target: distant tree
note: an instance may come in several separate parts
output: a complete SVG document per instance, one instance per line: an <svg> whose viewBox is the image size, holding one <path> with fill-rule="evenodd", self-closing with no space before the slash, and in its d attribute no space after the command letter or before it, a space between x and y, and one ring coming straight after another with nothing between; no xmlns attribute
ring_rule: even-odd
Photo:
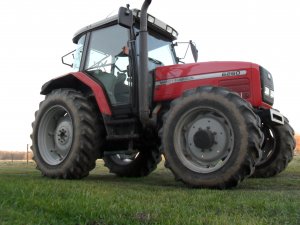
<svg viewBox="0 0 300 225"><path fill-rule="evenodd" d="M299 153L300 153L300 135L296 135L295 137L296 141L296 150L295 151Z"/></svg>
<svg viewBox="0 0 300 225"><path fill-rule="evenodd" d="M27 158L27 152L21 152L5 151L0 151L0 160L26 160ZM33 155L32 151L29 151L28 155L28 159L31 160L32 160Z"/></svg>

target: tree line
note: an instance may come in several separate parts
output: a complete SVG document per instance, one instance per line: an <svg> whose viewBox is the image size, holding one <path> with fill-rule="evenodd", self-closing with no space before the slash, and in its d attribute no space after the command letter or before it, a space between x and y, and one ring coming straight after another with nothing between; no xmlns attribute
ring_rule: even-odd
<svg viewBox="0 0 300 225"><path fill-rule="evenodd" d="M0 160L27 160L27 152L23 152L9 151L0 151ZM33 155L31 151L29 152L28 153L28 159L31 160Z"/></svg>

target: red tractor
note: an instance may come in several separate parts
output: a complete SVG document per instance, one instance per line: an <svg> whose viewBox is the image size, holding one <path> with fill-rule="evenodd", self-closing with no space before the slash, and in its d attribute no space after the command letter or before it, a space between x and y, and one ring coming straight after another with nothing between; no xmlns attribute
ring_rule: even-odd
<svg viewBox="0 0 300 225"><path fill-rule="evenodd" d="M78 47L73 53L74 62L71 66L76 71L49 81L42 86L41 94L46 96L35 115L32 136L34 159L38 168L44 176L53 178L76 179L86 177L95 166L96 160L102 158L111 172L119 176L137 177L149 175L161 160L161 154L165 159L165 166L171 170L176 178L191 187L224 188L234 187L247 177L270 177L282 172L293 158L293 150L295 146L294 133L288 121L279 111L272 108L274 97L273 77L267 70L257 64L245 62L210 62L186 64L181 63L174 50L178 33L175 29L147 13L151 0L145 0L141 10L130 10L129 6L119 8L119 14L83 28L75 34L73 41ZM189 45L196 63L198 53L194 44L190 40Z"/></svg>

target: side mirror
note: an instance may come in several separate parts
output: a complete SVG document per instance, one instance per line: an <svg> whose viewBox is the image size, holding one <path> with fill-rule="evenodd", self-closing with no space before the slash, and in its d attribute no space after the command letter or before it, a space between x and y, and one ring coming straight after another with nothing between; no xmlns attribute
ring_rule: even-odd
<svg viewBox="0 0 300 225"><path fill-rule="evenodd" d="M193 57L195 62L197 62L198 58L198 51L194 42L190 41L190 44Z"/></svg>
<svg viewBox="0 0 300 225"><path fill-rule="evenodd" d="M133 16L132 12L129 8L121 7L119 8L118 19L118 24L122 26L127 28L131 28L133 25Z"/></svg>

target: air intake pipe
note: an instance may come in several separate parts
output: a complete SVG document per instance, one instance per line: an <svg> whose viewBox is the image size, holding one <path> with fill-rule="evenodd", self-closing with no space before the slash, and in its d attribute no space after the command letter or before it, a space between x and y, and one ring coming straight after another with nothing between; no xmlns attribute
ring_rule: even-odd
<svg viewBox="0 0 300 225"><path fill-rule="evenodd" d="M143 4L141 9L140 24L140 40L139 53L140 57L139 64L138 91L139 97L139 114L140 120L144 127L150 122L149 98L149 93L148 65L148 44L147 35L148 37L147 23L148 19L147 18L147 12L148 8L151 3L152 0L145 0Z"/></svg>

